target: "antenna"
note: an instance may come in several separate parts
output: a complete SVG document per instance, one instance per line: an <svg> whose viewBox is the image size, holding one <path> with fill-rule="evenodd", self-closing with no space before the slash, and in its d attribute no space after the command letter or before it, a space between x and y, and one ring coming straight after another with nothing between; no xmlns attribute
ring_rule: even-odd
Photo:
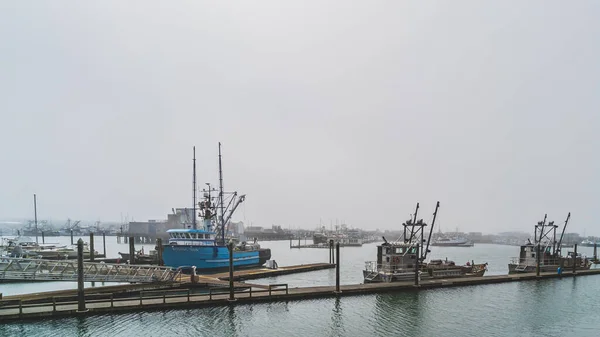
<svg viewBox="0 0 600 337"><path fill-rule="evenodd" d="M225 238L224 207L224 203L223 182L222 163L221 148L221 144L219 141L218 145L219 165L219 184L220 190L219 194L221 213L221 233L222 243L224 246L225 242Z"/></svg>
<svg viewBox="0 0 600 337"><path fill-rule="evenodd" d="M196 222L196 164L195 149L195 145L193 148L193 218L193 229L197 229Z"/></svg>

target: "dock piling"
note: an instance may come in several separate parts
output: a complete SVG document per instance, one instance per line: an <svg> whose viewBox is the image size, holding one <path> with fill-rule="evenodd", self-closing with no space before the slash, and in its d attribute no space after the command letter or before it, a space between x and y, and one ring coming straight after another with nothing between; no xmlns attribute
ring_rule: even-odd
<svg viewBox="0 0 600 337"><path fill-rule="evenodd" d="M130 264L135 264L135 248L134 243L135 245L134 238L135 237L129 237L129 256Z"/></svg>
<svg viewBox="0 0 600 337"><path fill-rule="evenodd" d="M577 266L577 244L574 244L574 250L573 267L573 274L577 273L576 272Z"/></svg>
<svg viewBox="0 0 600 337"><path fill-rule="evenodd" d="M83 262L84 258L83 253L83 240L80 238L77 243L77 256L78 262L77 266L78 292L78 308L77 312L87 312L86 308L84 290L84 277Z"/></svg>
<svg viewBox="0 0 600 337"><path fill-rule="evenodd" d="M102 234L103 240L103 250L104 258L106 258L107 257L106 252L106 237L105 232L104 230Z"/></svg>
<svg viewBox="0 0 600 337"><path fill-rule="evenodd" d="M335 264L334 246L334 241L332 239L328 241L330 242L329 243L330 261L331 264Z"/></svg>
<svg viewBox="0 0 600 337"><path fill-rule="evenodd" d="M415 267L415 286L419 286L419 267L421 260L420 262L419 245L417 242L416 247L416 256Z"/></svg>
<svg viewBox="0 0 600 337"><path fill-rule="evenodd" d="M234 247L233 242L232 242L228 244L229 252L229 288L230 292L229 301L235 301L234 288L234 283L233 262L233 251Z"/></svg>
<svg viewBox="0 0 600 337"><path fill-rule="evenodd" d="M90 262L94 262L95 255L94 246L94 233L90 233L90 241L89 245L90 253Z"/></svg>
<svg viewBox="0 0 600 337"><path fill-rule="evenodd" d="M163 266L164 265L162 256L163 252L162 239L157 237L156 242L157 258L157 262L159 266Z"/></svg>
<svg viewBox="0 0 600 337"><path fill-rule="evenodd" d="M339 294L341 292L340 289L340 245L338 241L336 244L336 290L335 292Z"/></svg>
<svg viewBox="0 0 600 337"><path fill-rule="evenodd" d="M43 230L41 233L42 239L42 243L45 244L45 238Z"/></svg>
<svg viewBox="0 0 600 337"><path fill-rule="evenodd" d="M71 245L74 245L73 234L73 230L71 229L70 231Z"/></svg>
<svg viewBox="0 0 600 337"><path fill-rule="evenodd" d="M539 277L540 275L540 253L541 255L540 248L541 243L540 245L539 241L536 247L536 276Z"/></svg>

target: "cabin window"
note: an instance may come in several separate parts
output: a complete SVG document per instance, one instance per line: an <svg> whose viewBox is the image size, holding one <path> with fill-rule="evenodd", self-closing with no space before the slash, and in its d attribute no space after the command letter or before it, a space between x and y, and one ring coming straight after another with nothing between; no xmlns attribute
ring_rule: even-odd
<svg viewBox="0 0 600 337"><path fill-rule="evenodd" d="M395 249L397 254L402 254L403 252L403 251L402 247L398 247Z"/></svg>
<svg viewBox="0 0 600 337"><path fill-rule="evenodd" d="M532 253L531 256L533 258L535 258L535 253Z"/></svg>
<svg viewBox="0 0 600 337"><path fill-rule="evenodd" d="M388 255L386 258L386 262L390 262L390 258Z"/></svg>
<svg viewBox="0 0 600 337"><path fill-rule="evenodd" d="M388 254L390 253L390 249L388 248L386 248L385 253Z"/></svg>

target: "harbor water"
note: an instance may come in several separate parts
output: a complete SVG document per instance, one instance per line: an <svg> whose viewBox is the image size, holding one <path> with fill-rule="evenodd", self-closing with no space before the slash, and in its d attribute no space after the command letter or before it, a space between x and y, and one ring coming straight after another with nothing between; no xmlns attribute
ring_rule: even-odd
<svg viewBox="0 0 600 337"><path fill-rule="evenodd" d="M45 320L32 322L14 322L0 325L0 336L155 336L166 335L193 336L465 336L600 336L600 304L595 298L595 290L600 288L600 276L585 276L581 277L439 289L416 292L381 294L325 299L194 309L171 310ZM459 265L471 261L488 263L488 274L506 274L510 258L518 254L519 247L487 244L477 244L473 247L432 247L431 259L451 259ZM365 261L374 260L376 253L376 244L368 244L361 247L341 247L341 284L362 283L362 270ZM328 261L328 249L289 249L289 241L261 242L264 247L271 248L274 260L281 266ZM292 287L335 285L335 270L322 270L312 272L248 281L254 283L287 283ZM41 283L14 283L0 284L0 291L7 295L77 287L74 282L45 282ZM116 244L116 237L106 237L107 257L118 257L118 252L128 251L127 244ZM47 238L46 242L70 243L70 237ZM95 249L102 253L102 237L95 239ZM591 256L592 248L582 247L577 250ZM154 245L143 245L147 253Z"/></svg>

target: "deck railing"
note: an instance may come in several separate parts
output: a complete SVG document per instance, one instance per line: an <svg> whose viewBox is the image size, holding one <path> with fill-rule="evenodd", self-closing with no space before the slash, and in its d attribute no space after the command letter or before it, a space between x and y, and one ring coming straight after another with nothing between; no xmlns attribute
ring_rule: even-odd
<svg viewBox="0 0 600 337"><path fill-rule="evenodd" d="M208 293L194 293L187 289L184 290L180 289L144 291L139 291L139 296L130 297L115 297L113 293L103 293L86 295L85 298L86 305L98 303L106 305L99 308L114 308L116 303L139 301L139 307L149 303L144 303L144 301L162 299L162 304L169 303L169 299L179 299L186 298L185 304L203 299L210 301L223 299L223 297L219 298L214 298L216 297L230 294L229 288L220 287L218 288L209 288ZM69 296L55 296L41 300L37 299L29 300L16 299L8 300L0 300L0 321L1 319L3 310L12 309L18 309L21 316L26 309L45 307L52 307L52 311L56 312L58 306L76 305L78 304L73 295ZM267 297L276 296L275 292L280 292L285 291L285 295L289 294L289 289L288 284L270 284L267 289L255 290L251 286L243 287L236 287L234 290L234 295L239 298L252 298L260 294L267 294ZM174 301L171 303L181 303L181 301ZM156 302L154 304L161 304Z"/></svg>

